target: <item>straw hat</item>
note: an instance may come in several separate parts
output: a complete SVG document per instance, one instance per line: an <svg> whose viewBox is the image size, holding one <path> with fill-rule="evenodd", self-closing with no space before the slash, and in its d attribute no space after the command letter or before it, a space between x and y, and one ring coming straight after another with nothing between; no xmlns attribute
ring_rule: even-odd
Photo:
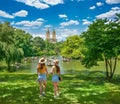
<svg viewBox="0 0 120 104"><path fill-rule="evenodd" d="M57 59L53 61L54 63L59 64L59 61Z"/></svg>
<svg viewBox="0 0 120 104"><path fill-rule="evenodd" d="M46 62L45 58L41 58L39 61L39 63L44 64Z"/></svg>

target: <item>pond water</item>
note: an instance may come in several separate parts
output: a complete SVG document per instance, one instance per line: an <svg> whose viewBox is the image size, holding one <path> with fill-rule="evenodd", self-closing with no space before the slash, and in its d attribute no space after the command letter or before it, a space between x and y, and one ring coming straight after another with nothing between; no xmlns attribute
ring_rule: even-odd
<svg viewBox="0 0 120 104"><path fill-rule="evenodd" d="M99 66L95 66L89 69L86 68L82 65L81 64L80 60L71 60L68 62L63 62L62 58L61 57L57 57L57 58L59 61L59 65L61 69L61 74L70 74L77 73L81 71L83 71L87 72L88 70L91 71L105 71L105 66L104 62L99 62L100 65ZM28 73L37 73L37 66L39 58L38 58L34 60L29 61L31 60L27 61L24 61L20 67L15 69L18 70L15 72ZM120 74L120 69L119 71L120 65L120 60L117 65L117 68L115 73L118 74ZM47 66L48 72L52 71L51 70L51 66Z"/></svg>

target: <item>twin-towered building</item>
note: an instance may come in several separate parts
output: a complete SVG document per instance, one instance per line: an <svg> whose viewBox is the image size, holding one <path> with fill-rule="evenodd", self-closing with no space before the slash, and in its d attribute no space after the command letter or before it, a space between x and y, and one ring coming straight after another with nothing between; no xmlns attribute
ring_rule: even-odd
<svg viewBox="0 0 120 104"><path fill-rule="evenodd" d="M50 37L50 33L49 29L47 29L46 34L46 40L50 42L55 43L57 42L56 36L56 32L54 28L52 32L52 37Z"/></svg>

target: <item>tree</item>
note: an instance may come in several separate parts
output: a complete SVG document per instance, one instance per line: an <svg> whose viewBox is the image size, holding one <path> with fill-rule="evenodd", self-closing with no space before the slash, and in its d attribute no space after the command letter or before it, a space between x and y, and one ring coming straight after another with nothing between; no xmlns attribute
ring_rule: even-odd
<svg viewBox="0 0 120 104"><path fill-rule="evenodd" d="M85 54L85 58L83 60L83 64L87 67L91 67L95 65L98 65L98 61L103 60L105 61L106 69L106 75L108 80L111 80L114 74L116 67L117 62L117 58L120 53L120 21L120 17L119 17L114 20L110 21L106 19L102 20L103 19L98 19L96 20L89 26L87 31L83 33L85 35L83 35L85 39L85 44L87 48L87 51L83 54Z"/></svg>
<svg viewBox="0 0 120 104"><path fill-rule="evenodd" d="M79 59L83 57L83 56L82 52L85 48L83 44L84 43L84 39L80 36L76 35L72 36L71 36L66 39L67 40L63 42L61 51L61 55L67 58L72 58Z"/></svg>
<svg viewBox="0 0 120 104"><path fill-rule="evenodd" d="M30 35L30 34L25 32L25 31L18 29L14 29L14 36L15 46L19 48L23 48L22 49L24 53L25 58L26 57L31 56L33 55L32 44L33 43L32 40L32 35Z"/></svg>
<svg viewBox="0 0 120 104"><path fill-rule="evenodd" d="M14 39L14 28L11 26L10 25L8 22L4 22L6 23L0 24L1 29L0 27L0 51L1 55L0 53L0 59L3 60L3 58L6 62L8 67L8 70L10 70L10 66L11 62L20 61L20 57L24 56L23 55L23 52L20 48L16 47Z"/></svg>
<svg viewBox="0 0 120 104"><path fill-rule="evenodd" d="M41 55L42 51L45 50L45 41L40 37L37 37L33 38L33 45L34 55L37 56Z"/></svg>

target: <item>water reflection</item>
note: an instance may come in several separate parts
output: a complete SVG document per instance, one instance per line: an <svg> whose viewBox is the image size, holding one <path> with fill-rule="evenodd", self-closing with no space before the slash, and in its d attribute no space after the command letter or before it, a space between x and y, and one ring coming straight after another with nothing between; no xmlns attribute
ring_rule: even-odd
<svg viewBox="0 0 120 104"><path fill-rule="evenodd" d="M90 71L94 70L105 71L105 66L103 62L100 63L100 66L96 66L91 68L92 69L86 69L82 64L81 66L80 60L70 60L70 62L63 62L61 57L57 57L58 61L59 59L59 64L61 69L61 73L64 74L72 74L77 73L84 70L87 71L85 70L90 70ZM36 59L34 60L24 61L24 64L23 62L19 69L17 69L17 72L28 73L37 73L37 68L38 60L40 59ZM120 74L120 71L118 69L120 66L120 65L119 63L116 70L117 75L118 74ZM51 66L47 66L48 70L49 73L51 70ZM120 61L118 62L120 63Z"/></svg>

